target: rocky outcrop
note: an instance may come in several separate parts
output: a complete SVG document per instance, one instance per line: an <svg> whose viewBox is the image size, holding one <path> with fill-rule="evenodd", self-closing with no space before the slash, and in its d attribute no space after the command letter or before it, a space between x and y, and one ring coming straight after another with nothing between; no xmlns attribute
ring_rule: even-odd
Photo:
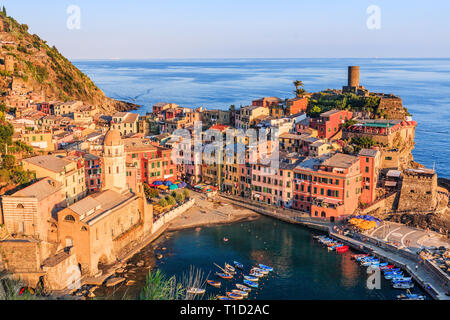
<svg viewBox="0 0 450 320"><path fill-rule="evenodd" d="M5 95L12 91L19 93L33 92L42 96L49 101L62 101L79 100L85 103L99 108L105 114L111 114L117 111L125 111L139 108L134 104L109 98L93 83L91 79L78 69L67 59L61 54L55 46L51 47L37 35L28 33L28 25L18 23L13 17L7 17L4 12L0 12L0 94Z"/></svg>

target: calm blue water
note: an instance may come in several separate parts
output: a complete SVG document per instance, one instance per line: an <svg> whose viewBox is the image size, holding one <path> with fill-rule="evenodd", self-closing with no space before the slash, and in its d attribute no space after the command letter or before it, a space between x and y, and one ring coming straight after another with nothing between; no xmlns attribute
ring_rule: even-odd
<svg viewBox="0 0 450 320"><path fill-rule="evenodd" d="M292 84L293 80L303 80L306 90L315 91L331 88L340 88L347 82L347 65L357 65L361 67L360 83L370 90L376 92L394 93L402 98L404 104L419 124L416 133L416 147L413 153L415 160L431 168L435 164L439 176L450 178L449 157L450 159L450 142L448 138L450 131L450 59L239 59L237 60L189 60L115 61L76 61L75 64L84 72L110 97L137 103L144 106L137 112L144 114L156 102L173 102L185 107L227 108L232 104L237 106L250 104L252 99L266 96L291 97L294 88Z"/></svg>
<svg viewBox="0 0 450 320"><path fill-rule="evenodd" d="M263 217L255 221L226 225L179 231L171 233L169 239L162 238L156 242L159 248L166 247L163 259L157 261L157 267L169 276L175 275L180 280L192 265L203 271L205 277L222 281L222 288L218 289L207 286L207 295L223 295L231 289L236 289L235 283L243 283L243 276L241 272L232 280L223 280L215 277L215 272L220 271L213 263L223 266L225 262L232 263L235 259L245 265L245 274L248 274L250 267L258 263L265 264L274 267L274 272L260 279L260 288L252 290L248 299L299 299L303 300L312 299L387 299L391 300L404 291L391 288L390 283L381 276L381 288L372 290L367 288L367 270L351 259L352 251L341 254L329 251L313 239L311 230L269 218ZM137 285L133 287L120 287L112 297L119 298L126 296L136 299L145 280L146 270L142 270L127 276L137 280ZM154 255L152 245L149 245L129 261L135 263L142 260L147 261ZM97 296L111 297L112 291L96 292ZM421 293L420 288L413 288L413 292ZM224 236L228 238L228 242L223 241Z"/></svg>

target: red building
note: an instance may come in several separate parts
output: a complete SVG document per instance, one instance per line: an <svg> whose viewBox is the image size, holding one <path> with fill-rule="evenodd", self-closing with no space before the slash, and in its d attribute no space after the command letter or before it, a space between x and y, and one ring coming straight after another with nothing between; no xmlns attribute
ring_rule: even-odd
<svg viewBox="0 0 450 320"><path fill-rule="evenodd" d="M360 159L360 165L362 180L362 191L360 199L360 202L364 204L369 204L373 202L376 198L376 188L378 180L378 176L381 158L381 154L378 150L374 149L362 149L358 155Z"/></svg>
<svg viewBox="0 0 450 320"><path fill-rule="evenodd" d="M306 97L301 97L297 98L291 99L287 101L287 110L286 115L292 115L297 114L302 112L306 112L308 104L309 99Z"/></svg>
<svg viewBox="0 0 450 320"><path fill-rule="evenodd" d="M347 215L352 214L358 206L359 197L361 192L361 183L360 162L359 157L338 153L330 157L326 156L315 158L307 158L294 169L294 195L293 208L302 211L307 212L313 217L329 218L331 220Z"/></svg>
<svg viewBox="0 0 450 320"><path fill-rule="evenodd" d="M87 153L83 155L85 167L85 176L86 186L89 193L101 192L102 186L102 171L101 158L95 155Z"/></svg>
<svg viewBox="0 0 450 320"><path fill-rule="evenodd" d="M335 135L340 129L340 128L346 121L351 119L353 114L351 111L341 110L331 110L320 114L319 118L312 118L310 123L310 127L317 130L319 138L324 138L328 139Z"/></svg>
<svg viewBox="0 0 450 320"><path fill-rule="evenodd" d="M284 101L279 98L275 97L265 97L260 99L254 100L252 102L252 106L265 107L275 106L280 104Z"/></svg>
<svg viewBox="0 0 450 320"><path fill-rule="evenodd" d="M171 156L172 149L165 148L151 143L147 140L139 138L129 138L123 140L125 145L126 159L127 166L133 166L137 168L136 173L135 173L137 181L151 184L153 182L157 180L175 180L178 178L177 173L177 165L172 161Z"/></svg>

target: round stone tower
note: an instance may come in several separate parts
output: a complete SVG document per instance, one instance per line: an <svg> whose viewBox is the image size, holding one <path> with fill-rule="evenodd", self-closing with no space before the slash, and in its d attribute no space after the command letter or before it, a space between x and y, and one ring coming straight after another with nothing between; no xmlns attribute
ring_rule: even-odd
<svg viewBox="0 0 450 320"><path fill-rule="evenodd" d="M348 69L348 87L359 87L359 66L349 66Z"/></svg>
<svg viewBox="0 0 450 320"><path fill-rule="evenodd" d="M103 146L103 156L105 172L104 174L105 180L105 189L117 189L120 191L124 191L126 188L126 156L122 139L118 130L109 130L105 136Z"/></svg>

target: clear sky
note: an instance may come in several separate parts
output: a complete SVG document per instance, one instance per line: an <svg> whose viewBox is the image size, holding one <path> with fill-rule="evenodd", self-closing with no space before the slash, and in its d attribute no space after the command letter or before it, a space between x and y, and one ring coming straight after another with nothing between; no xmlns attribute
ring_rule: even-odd
<svg viewBox="0 0 450 320"><path fill-rule="evenodd" d="M105 59L196 58L281 58L328 57L450 57L450 0L421 1L413 0L271 0L122 0L0 0L0 5L5 5L9 15L30 26L30 33L36 33L71 59ZM69 15L66 10L71 4L80 7L80 29L70 29L66 26ZM380 10L379 29L368 29L367 20L373 15L366 12L370 5L377 5Z"/></svg>

